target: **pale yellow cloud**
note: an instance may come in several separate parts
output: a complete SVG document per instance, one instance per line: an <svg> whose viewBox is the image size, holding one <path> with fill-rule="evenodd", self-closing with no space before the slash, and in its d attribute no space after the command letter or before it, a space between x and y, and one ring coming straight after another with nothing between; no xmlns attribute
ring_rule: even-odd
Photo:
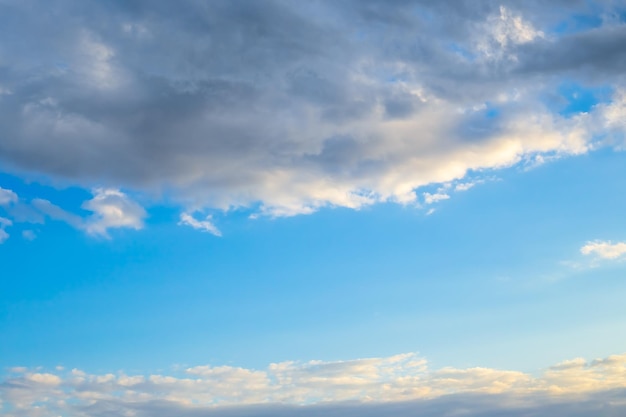
<svg viewBox="0 0 626 417"><path fill-rule="evenodd" d="M626 253L626 242L620 242L614 243L610 241L592 241L586 243L580 250L581 253L585 255L594 255L599 258L613 260L623 257Z"/></svg>
<svg viewBox="0 0 626 417"><path fill-rule="evenodd" d="M331 404L346 401L356 401L360 403L392 403L400 401L433 400L450 395L466 394L479 395L535 396L539 398L569 398L573 396L581 398L609 390L626 389L626 353L589 361L579 358L562 362L551 367L537 377L520 371L485 368L458 368L448 367L432 370L425 359L413 353L388 357L329 362L320 361L275 363L262 370L225 366L200 366L187 368L182 375L164 375L88 374L80 370L32 373L25 369L15 368L13 374L0 383L0 400L17 410L26 410L36 406L45 411L42 416L56 416L59 411L68 416L83 416L74 412L76 407L114 401L122 409L132 410L134 404L163 401L183 407L217 407L250 404L284 404L301 405L317 403Z"/></svg>

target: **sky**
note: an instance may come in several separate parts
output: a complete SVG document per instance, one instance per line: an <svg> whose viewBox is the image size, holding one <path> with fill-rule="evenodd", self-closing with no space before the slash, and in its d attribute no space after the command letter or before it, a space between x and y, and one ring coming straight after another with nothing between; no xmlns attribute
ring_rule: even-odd
<svg viewBox="0 0 626 417"><path fill-rule="evenodd" d="M398 416L623 416L626 412L626 222L626 4L622 1L558 1L278 0L182 1L0 0L0 414L10 417Z"/></svg>

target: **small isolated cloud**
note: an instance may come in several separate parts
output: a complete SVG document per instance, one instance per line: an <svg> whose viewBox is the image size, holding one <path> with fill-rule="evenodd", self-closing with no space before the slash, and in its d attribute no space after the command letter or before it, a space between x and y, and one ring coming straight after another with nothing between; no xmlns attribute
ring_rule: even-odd
<svg viewBox="0 0 626 417"><path fill-rule="evenodd" d="M440 201L449 199L450 197L449 195L443 192L439 191L433 194L426 192L423 194L424 198L424 202L429 205Z"/></svg>
<svg viewBox="0 0 626 417"><path fill-rule="evenodd" d="M18 201L18 197L16 193L11 190L0 187L0 206L7 205L12 203L16 203Z"/></svg>
<svg viewBox="0 0 626 417"><path fill-rule="evenodd" d="M204 220L198 220L189 213L181 213L179 225L186 225L201 231L210 233L216 236L222 236L221 231L212 223L212 218L209 214Z"/></svg>
<svg viewBox="0 0 626 417"><path fill-rule="evenodd" d="M586 243L579 251L584 255L594 255L598 258L612 260L622 258L626 253L626 242L613 243L610 241L601 241L591 241Z"/></svg>
<svg viewBox="0 0 626 417"><path fill-rule="evenodd" d="M10 236L5 230L0 228L0 244L4 243Z"/></svg>
<svg viewBox="0 0 626 417"><path fill-rule="evenodd" d="M145 210L137 203L133 201L124 193L116 189L107 189L99 188L94 190L94 198L83 203L81 207L95 213L86 220L84 227L87 232L95 235L108 236L107 230L111 228L132 228L137 230L143 227L143 221L146 216Z"/></svg>
<svg viewBox="0 0 626 417"><path fill-rule="evenodd" d="M26 230L22 231L22 237L26 240L27 240L31 241L36 239L36 235L34 231L32 230Z"/></svg>

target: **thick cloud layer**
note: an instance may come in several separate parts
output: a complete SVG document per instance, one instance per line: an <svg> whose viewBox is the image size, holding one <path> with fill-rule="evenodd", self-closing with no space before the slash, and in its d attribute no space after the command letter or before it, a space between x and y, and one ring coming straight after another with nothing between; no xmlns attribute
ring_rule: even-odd
<svg viewBox="0 0 626 417"><path fill-rule="evenodd" d="M168 195L192 209L259 205L261 212L276 215L307 213L326 205L357 207L379 201L415 202L418 187L460 179L469 172L506 167L524 161L584 153L602 142L622 147L624 127L623 67L626 62L626 26L620 19L624 11L616 2L408 1L210 1L90 1L56 0L47 2L23 1L0 2L0 19L3 42L0 49L0 167L23 175L38 173L87 187L122 188ZM563 82L607 91L601 103L582 111L564 112L567 100L558 89Z"/></svg>
<svg viewBox="0 0 626 417"><path fill-rule="evenodd" d="M0 412L8 417L37 416L97 417L114 416L158 417L163 416L199 417L203 416L230 417L259 416L287 417L344 416L380 417L385 416L444 416L461 415L469 417L508 416L585 417L593 415L620 416L626 411L626 355L617 355L591 361L577 359L554 365L537 378L521 372L481 368L430 370L426 361L411 353L384 358L372 358L335 362L283 363L271 364L265 371L225 366L218 367L200 366L186 369L182 375L135 375L117 374L91 375L79 370L58 370L53 373L17 368L0 383Z"/></svg>

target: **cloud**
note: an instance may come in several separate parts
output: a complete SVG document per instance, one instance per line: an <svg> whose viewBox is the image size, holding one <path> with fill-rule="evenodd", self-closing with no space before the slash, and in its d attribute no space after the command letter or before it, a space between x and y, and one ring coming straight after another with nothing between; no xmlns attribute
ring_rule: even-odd
<svg viewBox="0 0 626 417"><path fill-rule="evenodd" d="M477 185L485 183L486 180L482 179L474 179L476 180L472 180L464 182L460 182L455 185L454 190L458 192L461 192L466 191L476 186Z"/></svg>
<svg viewBox="0 0 626 417"><path fill-rule="evenodd" d="M31 203L33 207L52 219L64 222L75 228L80 229L84 229L84 223L83 218L67 211L45 199L34 199Z"/></svg>
<svg viewBox="0 0 626 417"><path fill-rule="evenodd" d="M194 218L191 214L187 213L182 213L180 216L180 220L179 224L187 225L195 229L210 233L216 236L222 236L221 232L212 222L212 218L210 215L205 218L205 220L198 220Z"/></svg>
<svg viewBox="0 0 626 417"><path fill-rule="evenodd" d="M63 0L34 6L28 1L3 3L0 24L5 35L17 40L1 46L4 65L0 77L0 101L0 163L18 174L38 173L87 188L119 189L165 196L167 201L194 208L258 207L260 215L281 216L312 212L328 205L357 208L383 201L414 202L417 188L458 180L472 172L505 168L544 155L580 155L600 145L623 146L624 127L618 117L624 89L623 64L626 54L626 25L618 19L604 19L597 27L564 34L554 30L575 20L574 16L619 16L623 9L619 3L478 1L455 4L425 1L322 1L304 5L280 1L179 1L176 5L160 0L104 3ZM585 113L562 116L546 98L558 95L557 82L564 77L582 85L607 86L615 95ZM105 235L107 227L141 227L142 211L126 206L123 216L99 200L91 203L100 220L88 226L90 233ZM123 203L114 194L101 198L116 206ZM57 20L44 18L60 10Z"/></svg>
<svg viewBox="0 0 626 417"><path fill-rule="evenodd" d="M587 398L574 398L567 400L543 400L535 398L511 398L505 395L477 395L451 396L434 400L378 404L357 404L353 403L300 406L274 404L211 409L191 405L185 406L166 401L138 402L127 407L119 406L120 400L107 403L98 402L89 407L83 407L78 415L99 417L119 415L124 412L139 417L159 417L170 416L193 417L355 417L394 417L415 416L432 417L461 415L469 417L497 417L501 416L520 417L532 416L549 417L585 417L597 415L619 416L626 408L621 401L624 391L603 393Z"/></svg>
<svg viewBox="0 0 626 417"><path fill-rule="evenodd" d="M45 199L36 198L29 202L20 201L15 193L10 190L0 188L0 202L6 206L6 212L12 219L0 217L0 243L4 242L9 236L4 229L14 223L44 223L45 217L64 222L75 228L96 236L109 237L108 230L115 228L124 228L141 229L144 224L144 220L147 215L145 209L127 195L117 189L97 188L92 190L93 198L86 201L82 204L81 208L92 213L88 215L73 213ZM23 239L34 240L36 236L34 231L25 229L22 233Z"/></svg>
<svg viewBox="0 0 626 417"><path fill-rule="evenodd" d="M0 188L0 206L8 205L12 203L16 203L18 201L18 197L16 193L11 190L5 189L1 187Z"/></svg>
<svg viewBox="0 0 626 417"><path fill-rule="evenodd" d="M579 251L584 255L594 255L599 258L613 260L621 258L626 254L626 243L624 242L613 243L610 241L589 241Z"/></svg>
<svg viewBox="0 0 626 417"><path fill-rule="evenodd" d="M462 414L469 417L506 416L559 416L618 415L626 410L626 353L589 361L580 358L556 364L537 376L515 371L480 368L453 368L429 369L427 361L415 354L410 353L381 358L370 358L330 362L317 361L275 363L262 370L223 366L200 366L188 368L181 375L165 375L89 374L80 370L56 369L53 373L16 368L0 382L0 411L5 404L5 414L12 417L31 416L34 410L42 417L64 415L71 417L122 415L146 416L233 416L369 416L373 417L414 415L433 416Z"/></svg>
<svg viewBox="0 0 626 417"><path fill-rule="evenodd" d="M0 244L4 243L10 236L5 230L5 228L10 226L14 223L11 220L3 217L0 217Z"/></svg>
<svg viewBox="0 0 626 417"><path fill-rule="evenodd" d="M0 217L0 228L4 228L12 225L13 223L11 220L3 217Z"/></svg>
<svg viewBox="0 0 626 417"><path fill-rule="evenodd" d="M506 55L508 45L517 45L529 43L538 38L544 38L544 33L534 28L532 24L524 19L521 15L514 13L505 6L500 6L499 10L499 14L495 13L488 17L488 27L483 39L479 39L477 48L486 58L496 60L507 59L515 61L517 58L514 54Z"/></svg>
<svg viewBox="0 0 626 417"><path fill-rule="evenodd" d="M32 230L23 230L22 233L22 237L27 240L30 241L35 240L37 236L35 232Z"/></svg>
<svg viewBox="0 0 626 417"><path fill-rule="evenodd" d="M130 199L127 195L116 189L105 189L99 188L94 190L94 198L83 203L82 208L95 213L85 221L84 228L88 233L108 237L107 229L114 228L132 228L137 230L143 228L143 221L146 216L145 210L138 204Z"/></svg>
<svg viewBox="0 0 626 417"><path fill-rule="evenodd" d="M38 210L52 219L64 222L77 229L83 230L90 234L108 237L108 230L114 228L125 228L142 229L143 221L146 216L146 212L139 204L132 200L124 193L116 189L104 189L100 188L93 190L94 197L81 205L83 209L93 212L90 216L83 217L65 210L45 199L34 199L31 204Z"/></svg>
<svg viewBox="0 0 626 417"><path fill-rule="evenodd" d="M424 202L429 205L440 201L449 199L450 197L449 195L443 192L442 192L437 191L439 192L437 192L433 194L426 192L423 194L424 198Z"/></svg>

